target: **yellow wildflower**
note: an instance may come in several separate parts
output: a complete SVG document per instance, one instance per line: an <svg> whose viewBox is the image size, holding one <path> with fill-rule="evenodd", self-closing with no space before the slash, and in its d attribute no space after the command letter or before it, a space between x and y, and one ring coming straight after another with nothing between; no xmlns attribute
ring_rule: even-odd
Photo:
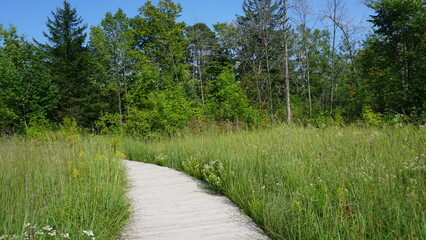
<svg viewBox="0 0 426 240"><path fill-rule="evenodd" d="M77 177L79 174L78 170L76 169L74 169L72 173L72 175L74 178L78 178Z"/></svg>
<svg viewBox="0 0 426 240"><path fill-rule="evenodd" d="M95 160L100 160L105 159L105 155L96 154L94 160L97 161Z"/></svg>
<svg viewBox="0 0 426 240"><path fill-rule="evenodd" d="M117 150L115 153L115 156L120 159L125 159L126 157L127 156L123 153Z"/></svg>
<svg viewBox="0 0 426 240"><path fill-rule="evenodd" d="M298 201L293 201L293 204L296 209L300 212L302 210L301 203Z"/></svg>
<svg viewBox="0 0 426 240"><path fill-rule="evenodd" d="M86 158L86 154L82 151L80 151L79 156L81 159L85 159Z"/></svg>

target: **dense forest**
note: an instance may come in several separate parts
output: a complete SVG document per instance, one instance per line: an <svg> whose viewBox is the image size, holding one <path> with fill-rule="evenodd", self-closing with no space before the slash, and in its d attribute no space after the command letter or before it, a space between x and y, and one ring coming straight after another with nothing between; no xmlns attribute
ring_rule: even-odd
<svg viewBox="0 0 426 240"><path fill-rule="evenodd" d="M171 132L188 127L196 128L215 123L230 123L246 128L283 122L317 126L352 124L378 125L410 122L425 124L426 112L426 4L425 0L371 0L365 4L376 12L369 19L373 27L370 34L364 38L358 32L359 26L354 25L346 13L345 0L329 0L326 8L316 14L310 11L308 0L243 0L243 14L230 23L217 23L211 28L202 22L190 26L178 20L183 8L171 0L160 0L156 6L149 0L140 8L137 16L129 17L120 9L113 13L107 12L100 24L89 28L67 0L47 18L45 35L46 42L24 39L14 26L0 26L0 133L23 133L30 128L51 128L72 121L88 131L104 133L121 132L142 135L158 132ZM328 27L314 28L307 22L309 18L319 19Z"/></svg>

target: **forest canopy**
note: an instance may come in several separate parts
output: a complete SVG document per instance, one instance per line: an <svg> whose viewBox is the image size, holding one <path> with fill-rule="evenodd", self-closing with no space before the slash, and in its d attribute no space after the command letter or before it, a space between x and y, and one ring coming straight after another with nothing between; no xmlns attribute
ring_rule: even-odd
<svg viewBox="0 0 426 240"><path fill-rule="evenodd" d="M25 39L14 26L0 26L0 133L21 133L32 127L55 127L71 119L84 129L100 133L125 132L141 135L148 135L155 132L172 132L188 127L210 123L233 123L247 127L284 122L318 126L358 123L377 125L388 123L426 123L426 9L424 0L372 0L365 4L376 12L369 19L373 27L365 39L356 33L358 27L346 20L344 0L329 0L326 9L317 17L328 22L329 28L314 28L307 23L307 17L315 15L306 8L308 0L243 0L243 13L230 23L218 23L211 28L203 22L191 26L177 20L182 13L182 6L170 0L160 0L156 6L150 0L140 7L137 16L129 17L119 8L115 13L107 12L99 25L88 28L75 8L66 1L48 16L45 33L46 43ZM291 12L296 20L288 18Z"/></svg>

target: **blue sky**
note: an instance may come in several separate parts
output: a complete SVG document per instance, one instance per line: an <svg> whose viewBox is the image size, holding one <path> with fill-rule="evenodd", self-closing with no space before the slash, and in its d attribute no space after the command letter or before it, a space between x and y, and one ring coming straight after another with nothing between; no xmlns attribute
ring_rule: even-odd
<svg viewBox="0 0 426 240"><path fill-rule="evenodd" d="M34 38L39 41L45 41L42 32L47 30L45 25L47 17L51 17L51 12L62 6L62 0L1 0L0 7L0 24L7 26L11 23L17 27L20 34L25 34L28 40ZM233 20L237 14L242 14L242 4L243 0L174 0L182 5L183 11L180 21L184 21L189 25L199 22L203 22L209 25L219 22L228 22ZM89 26L98 25L107 11L115 12L118 8L122 8L130 18L136 15L139 7L147 1L143 0L69 0L71 6L76 8L79 16L83 18L85 24ZM349 17L353 18L367 26L369 25L365 20L373 12L362 4L362 0L346 0ZM324 0L310 0L313 12L318 12L326 1ZM316 23L317 27L322 27L320 23ZM156 4L158 0L151 1Z"/></svg>

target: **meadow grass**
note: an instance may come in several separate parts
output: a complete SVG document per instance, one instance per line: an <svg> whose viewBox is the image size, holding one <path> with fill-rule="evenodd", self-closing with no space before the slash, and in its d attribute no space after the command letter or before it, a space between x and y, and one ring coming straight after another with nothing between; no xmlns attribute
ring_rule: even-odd
<svg viewBox="0 0 426 240"><path fill-rule="evenodd" d="M114 151L115 143L109 138L88 136L84 137L75 134L49 133L38 134L39 138L33 139L17 137L0 138L0 239L116 239L125 224L130 212L129 201L126 196L127 186L126 172L119 159L123 157L122 153Z"/></svg>
<svg viewBox="0 0 426 240"><path fill-rule="evenodd" d="M426 235L426 129L421 127L381 128L366 128L354 127L322 129L280 126L272 129L249 132L231 133L210 132L203 134L191 134L154 141L123 140L123 150L131 159L165 165L185 172L210 183L211 187L225 194L253 219L273 239L424 239Z"/></svg>

